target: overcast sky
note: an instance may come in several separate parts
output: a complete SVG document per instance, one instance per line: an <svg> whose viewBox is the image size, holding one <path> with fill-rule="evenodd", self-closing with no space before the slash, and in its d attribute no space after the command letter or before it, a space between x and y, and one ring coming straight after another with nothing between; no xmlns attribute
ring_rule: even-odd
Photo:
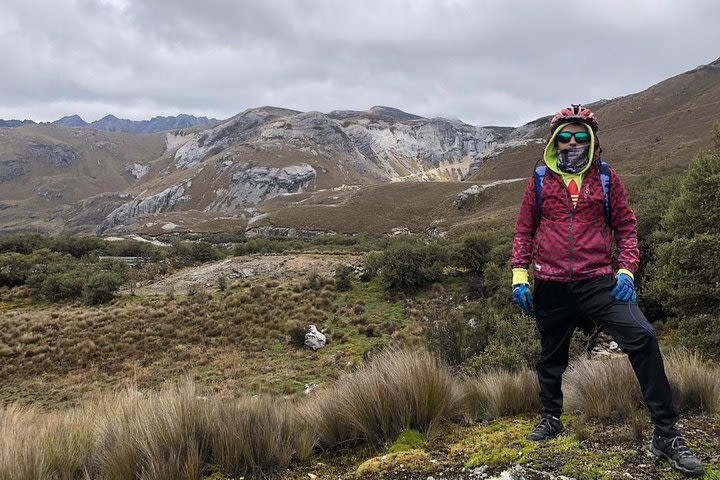
<svg viewBox="0 0 720 480"><path fill-rule="evenodd" d="M45 121L76 113L91 122L109 113L134 120L181 113L226 118L252 107L267 105L326 112L337 109L365 110L374 105L387 105L420 115L456 118L474 125L520 125L574 102L586 103L641 91L659 81L720 58L720 3L716 0L616 0L600 2L441 0L5 0L0 11L0 118Z"/></svg>

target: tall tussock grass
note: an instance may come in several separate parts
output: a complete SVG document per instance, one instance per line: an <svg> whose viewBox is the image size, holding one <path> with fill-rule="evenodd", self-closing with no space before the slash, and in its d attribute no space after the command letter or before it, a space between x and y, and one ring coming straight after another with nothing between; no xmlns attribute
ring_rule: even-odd
<svg viewBox="0 0 720 480"><path fill-rule="evenodd" d="M311 456L315 441L313 434L308 425L298 414L292 404L266 396L238 399L214 399L211 406L210 437L211 460L216 469L232 477L250 474L265 474L275 472L286 468L294 461L304 462Z"/></svg>
<svg viewBox="0 0 720 480"><path fill-rule="evenodd" d="M466 378L463 382L463 403L467 420L488 420L503 416L539 412L541 408L539 397L539 385L535 372L527 369L517 372L497 371L484 373L475 378Z"/></svg>
<svg viewBox="0 0 720 480"><path fill-rule="evenodd" d="M269 396L234 398L202 397L190 380L147 395L132 389L100 400L82 409L46 413L13 405L0 409L0 480L196 480L216 472L234 478L245 475L263 476L282 471L293 464L306 461L318 450L370 443L375 445L394 440L402 431L415 428L431 436L442 422L457 420L489 420L500 416L540 412L539 389L535 373L529 369L516 372L492 371L473 378L456 378L438 358L425 350L388 350L375 354L366 366L297 402ZM583 412L583 418L624 418L633 425L634 438L643 434L643 403L634 374L626 357L601 360L577 360L570 365L564 385L567 409ZM717 413L720 408L719 367L704 363L698 355L681 351L667 357L667 369L676 402L683 412Z"/></svg>
<svg viewBox="0 0 720 480"><path fill-rule="evenodd" d="M628 420L645 408L639 385L628 359L624 356L604 359L575 361L569 366L564 384L567 400L566 405L569 410L581 411L588 416L601 419L619 418ZM673 395L673 400L681 413L715 413L720 411L720 368L704 362L698 354L679 349L667 356L665 364Z"/></svg>
<svg viewBox="0 0 720 480"><path fill-rule="evenodd" d="M673 392L673 400L681 412L706 413L720 413L720 368L704 362L698 353L685 350L679 350L668 355L666 363L668 376Z"/></svg>
<svg viewBox="0 0 720 480"><path fill-rule="evenodd" d="M327 447L362 442L380 443L393 439L403 430L416 429L431 435L442 420L459 415L460 408L460 392L450 372L442 362L425 350L415 351L390 349L382 352L373 357L366 367L342 378L330 388L318 392L314 398L304 406L307 418L316 429L320 447Z"/></svg>
<svg viewBox="0 0 720 480"><path fill-rule="evenodd" d="M72 410L60 413L46 414L40 413L32 409L10 406L0 411L0 480L71 480L88 478L87 461L95 441L93 425L94 411Z"/></svg>
<svg viewBox="0 0 720 480"><path fill-rule="evenodd" d="M206 401L199 399L192 382L185 383L150 396L145 396L134 390L130 390L110 403L97 428L97 442L90 459L93 478L108 480L142 479L165 480L198 480L209 453L209 419Z"/></svg>
<svg viewBox="0 0 720 480"><path fill-rule="evenodd" d="M564 385L566 409L570 411L580 411L590 417L601 419L628 419L638 410L643 408L643 401L638 382L627 357L623 356L591 360L579 359L571 362L565 375Z"/></svg>

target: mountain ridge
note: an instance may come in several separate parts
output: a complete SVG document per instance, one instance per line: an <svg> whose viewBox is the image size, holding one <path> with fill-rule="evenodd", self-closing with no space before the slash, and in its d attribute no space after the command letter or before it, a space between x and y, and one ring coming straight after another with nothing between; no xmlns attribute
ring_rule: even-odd
<svg viewBox="0 0 720 480"><path fill-rule="evenodd" d="M89 128L111 132L119 132L145 134L189 128L197 126L210 125L221 121L215 118L199 117L182 113L175 116L156 116L148 120L141 120L137 121L119 118L111 114L89 123L76 114L64 116L57 120L50 122L42 122L38 123L32 120L6 120L0 119L0 128L11 128L32 125L52 124L72 128Z"/></svg>

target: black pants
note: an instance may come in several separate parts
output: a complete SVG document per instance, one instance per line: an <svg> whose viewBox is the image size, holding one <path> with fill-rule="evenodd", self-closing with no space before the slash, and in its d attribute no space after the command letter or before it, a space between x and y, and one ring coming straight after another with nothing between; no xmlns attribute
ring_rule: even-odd
<svg viewBox="0 0 720 480"><path fill-rule="evenodd" d="M537 323L541 338L541 354L536 368L541 390L540 396L544 412L559 417L564 402L561 387L562 376L567 367L569 346L573 332L579 326L586 330L593 320L601 325L627 355L641 387L642 394L651 414L651 418L656 430L663 435L672 436L679 434L675 426L679 414L673 404L670 386L665 373L662 357L658 346L655 330L635 303L617 301L610 294L616 283L614 274L590 279L571 282L535 281L534 306Z"/></svg>

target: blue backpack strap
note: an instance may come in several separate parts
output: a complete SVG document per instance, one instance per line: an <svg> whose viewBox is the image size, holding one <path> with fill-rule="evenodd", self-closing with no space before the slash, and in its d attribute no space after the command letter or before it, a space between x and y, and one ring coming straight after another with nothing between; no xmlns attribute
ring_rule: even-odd
<svg viewBox="0 0 720 480"><path fill-rule="evenodd" d="M603 188L605 204L605 215L607 224L610 225L610 195L611 175L609 165L605 161L601 161L601 181Z"/></svg>
<svg viewBox="0 0 720 480"><path fill-rule="evenodd" d="M535 189L538 221L541 217L542 205L542 191L544 183L545 176L547 171L547 166L543 165L539 165L535 170L534 177L534 183Z"/></svg>

